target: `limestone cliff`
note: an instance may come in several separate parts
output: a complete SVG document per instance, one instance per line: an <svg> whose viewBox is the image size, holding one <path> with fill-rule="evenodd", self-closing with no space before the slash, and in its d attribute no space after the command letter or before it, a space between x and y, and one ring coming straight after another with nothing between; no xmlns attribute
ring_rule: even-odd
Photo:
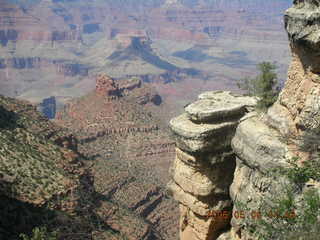
<svg viewBox="0 0 320 240"><path fill-rule="evenodd" d="M173 181L168 185L174 197L180 204L181 217L180 228L181 239L216 239L222 231L228 227L231 216L226 216L222 219L213 218L210 214L214 211L225 211L230 212L232 209L232 203L229 193L229 187L233 178L235 167L236 157L231 148L231 140L235 133L238 123L244 116L244 115L252 110L256 103L256 99L248 97L243 97L226 92L208 92L199 96L198 101L186 107L186 113L170 121L170 126L173 131L176 138L177 146L173 172Z"/></svg>
<svg viewBox="0 0 320 240"><path fill-rule="evenodd" d="M180 236L182 240L191 239L255 239L249 229L246 220L247 216L241 217L234 215L242 209L237 203L245 204L247 210L242 213L246 215L259 208L258 203L275 197L281 193L283 184L288 184L287 179L282 175L275 177L269 174L272 169L290 168L288 161L294 157L298 157L307 162L310 158L310 148L307 153L301 148L305 143L304 136L311 132L315 133L320 125L319 117L320 113L319 96L320 87L319 74L319 48L320 38L318 25L319 19L319 1L311 0L294 1L293 6L285 12L285 27L288 33L292 55L292 61L288 73L288 79L276 103L264 114L253 111L255 100L247 97L235 96L226 92L211 92L200 95L199 100L185 108L186 113L172 120L170 125L176 137L177 144L176 157L173 170L173 180L169 185L174 197L180 204ZM300 198L305 185L300 190L294 193L294 198ZM309 239L305 232L303 237L298 239ZM293 235L287 238L293 239ZM314 183L309 186L318 185Z"/></svg>

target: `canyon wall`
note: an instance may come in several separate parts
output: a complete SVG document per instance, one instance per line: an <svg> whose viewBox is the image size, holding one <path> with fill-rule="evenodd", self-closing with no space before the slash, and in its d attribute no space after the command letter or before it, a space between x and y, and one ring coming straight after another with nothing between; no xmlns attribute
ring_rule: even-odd
<svg viewBox="0 0 320 240"><path fill-rule="evenodd" d="M303 149L307 142L305 136L310 133L318 134L319 124L319 89L319 31L317 23L319 19L319 1L295 1L292 7L285 12L285 26L289 36L292 58L287 81L277 101L266 113L255 112L253 101L248 109L248 98L244 104L241 97L233 97L231 104L227 93L204 93L198 97L201 99L185 108L186 113L171 121L171 128L176 136L177 147L173 170L173 180L169 185L173 195L180 205L180 236L182 240L191 239L218 239L222 240L235 239L255 239L247 221L254 214L258 219L261 209L260 203L279 197L290 184L284 175L276 176L269 173L275 169L287 169L291 167L289 161L296 157L301 161L310 161L312 149ZM293 198L297 200L308 185L304 185L301 189L294 192ZM217 193L224 193L224 198L217 200ZM308 187L319 186L319 183L311 183ZM308 232L300 233L306 240ZM228 152L230 158L224 158ZM289 234L288 239L295 237Z"/></svg>
<svg viewBox="0 0 320 240"><path fill-rule="evenodd" d="M279 13L288 6L289 0L278 1L274 0L268 2L255 0L251 1L174 1L154 0L142 1L132 0L122 1L98 0L86 1L82 0L70 1L12 1L0 0L0 93L12 97L17 97L38 103L50 96L55 96L59 107L72 98L82 96L94 89L94 79L96 74L104 72L116 79L137 76L144 81L154 83L162 90L166 84L190 79L194 81L212 80L212 84L227 86L234 78L237 71L250 73L254 71L253 65L260 60L260 53L268 50L266 59L277 60L283 70L289 52L282 47L286 42L286 36L280 25L282 19ZM171 92L175 91L176 86L171 86ZM267 47L266 43L273 46Z"/></svg>

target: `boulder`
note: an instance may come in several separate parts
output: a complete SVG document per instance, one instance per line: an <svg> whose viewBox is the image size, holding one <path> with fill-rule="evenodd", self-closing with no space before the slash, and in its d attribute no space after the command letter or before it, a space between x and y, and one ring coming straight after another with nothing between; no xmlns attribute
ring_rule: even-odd
<svg viewBox="0 0 320 240"><path fill-rule="evenodd" d="M264 172L272 168L277 168L281 166L286 167L288 166L287 160L290 156L287 145L279 140L280 134L266 125L260 120L256 117L257 118L250 118L243 122L239 124L236 134L232 141L232 147L238 157L247 165L260 171Z"/></svg>
<svg viewBox="0 0 320 240"><path fill-rule="evenodd" d="M193 122L188 118L187 114L183 114L175 118L170 121L170 127L174 134L176 138L177 146L181 149L190 152L213 152L216 150L223 149L230 145L231 139L235 132L238 122L237 120L225 122L214 124L197 124Z"/></svg>
<svg viewBox="0 0 320 240"><path fill-rule="evenodd" d="M249 97L233 94L229 92L224 92L214 91L212 92L206 92L200 95L198 101L187 106L185 110L189 117L192 121L199 122L224 121L229 118L240 118L247 112L252 110L257 103L257 98Z"/></svg>

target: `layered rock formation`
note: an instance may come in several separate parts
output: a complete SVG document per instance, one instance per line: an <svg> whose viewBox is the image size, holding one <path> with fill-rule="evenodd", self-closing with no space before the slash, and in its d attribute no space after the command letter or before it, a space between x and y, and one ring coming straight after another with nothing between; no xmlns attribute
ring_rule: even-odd
<svg viewBox="0 0 320 240"><path fill-rule="evenodd" d="M129 0L117 2L109 0L78 1L12 1L0 0L0 79L0 92L8 96L19 97L37 103L54 94L60 106L73 97L79 97L94 89L94 75L105 71L114 78L126 78L130 76L139 76L142 80L159 83L171 83L179 80L192 79L196 80L194 86L201 80L206 79L227 87L239 69L245 74L254 71L252 65L260 60L260 53L254 53L253 48L263 52L268 48L269 59L284 63L288 52L284 47L286 38L283 29L279 27L281 19L278 14L288 6L289 0L279 1L274 0L266 2L257 0L248 1L175 1L151 0L146 4L142 1ZM176 86L172 86L170 91L174 91ZM265 44L271 43L272 48ZM183 84L177 88L184 88Z"/></svg>
<svg viewBox="0 0 320 240"><path fill-rule="evenodd" d="M118 98L129 96L133 95L132 99L140 105L144 105L150 103L157 105L161 104L162 100L161 96L151 87L147 86L147 84L142 85L142 81L137 78L133 78L129 80L124 80L126 79L116 81L110 77L104 74L99 74L96 79L96 87L95 92L97 96L106 97L110 100L114 100Z"/></svg>
<svg viewBox="0 0 320 240"><path fill-rule="evenodd" d="M248 98L243 102L242 97L233 97L231 103L226 93L204 94L200 96L201 100L186 107L186 114L172 120L171 127L177 138L177 146L173 177L174 183L170 183L175 199L180 203L181 215L181 223L180 228L182 240L187 239L254 239L248 224L248 219L258 219L267 206L262 204L282 194L288 182L285 176L277 176L270 174L274 169L281 169L290 168L289 160L299 156L299 160L309 161L312 150L301 148L306 144L304 136L309 133L318 134L319 124L319 61L318 57L319 37L318 21L319 1L294 1L294 6L285 12L285 25L288 33L293 56L286 84L279 97L278 101L265 114L253 112L245 115L248 111ZM293 198L297 199L302 194L301 190L295 190ZM224 194L224 200L217 201L216 194ZM226 151L229 147L229 158L224 158ZM224 227L228 230L220 235L220 230ZM306 240L307 233L303 233ZM252 101L251 110L254 105Z"/></svg>
<svg viewBox="0 0 320 240"><path fill-rule="evenodd" d="M280 96L278 101L269 111L268 115L272 123L272 126L276 128L284 134L292 133L299 134L307 130L313 130L319 127L320 124L319 119L320 115L319 104L319 83L319 51L318 46L320 41L319 38L320 31L317 27L318 13L319 8L317 1L295 1L294 6L286 11L285 16L285 26L289 37L292 53L292 61L289 70L286 85Z"/></svg>
<svg viewBox="0 0 320 240"><path fill-rule="evenodd" d="M306 161L310 160L313 149L304 149L307 140L303 137L309 133L318 134L319 124L319 94L320 86L318 81L319 75L318 71L319 65L317 54L319 41L319 31L317 26L319 6L318 1L294 1L294 5L285 12L285 26L288 33L292 52L292 61L289 69L287 82L279 97L278 101L270 108L265 117L248 119L239 125L232 143L233 150L237 156L237 166L233 183L230 189L232 199L246 204L249 208L254 210L258 208L257 204L264 199L269 199L283 191L285 180L280 178L274 179L268 174L273 169L278 169L289 166L288 161L295 157L299 157L300 161ZM233 218L231 234L234 239L247 239L250 235L244 226L243 221ZM295 198L299 197L300 192L295 192ZM303 236L307 239L306 232Z"/></svg>
<svg viewBox="0 0 320 240"><path fill-rule="evenodd" d="M170 126L176 137L177 148L173 171L173 182L169 184L172 193L174 197L180 204L180 236L182 240L187 239L215 239L228 225L231 216L226 216L223 218L213 218L211 215L212 211L226 211L230 212L232 208L232 202L229 196L229 187L232 181L235 167L235 156L231 148L231 140L235 133L239 120L243 118L246 113L251 112L257 101L253 98L247 97L243 97L226 92L208 92L199 96L199 100L185 108L186 113L170 121Z"/></svg>

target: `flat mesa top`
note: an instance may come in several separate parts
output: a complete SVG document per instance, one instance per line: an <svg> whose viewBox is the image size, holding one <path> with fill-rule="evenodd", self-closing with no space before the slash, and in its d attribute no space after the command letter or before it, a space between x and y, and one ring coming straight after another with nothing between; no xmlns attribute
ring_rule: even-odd
<svg viewBox="0 0 320 240"><path fill-rule="evenodd" d="M236 116L240 116L244 115L247 107L254 107L257 103L257 99L252 97L238 95L230 92L224 91L214 91L210 92L205 92L199 96L199 100L191 104L185 108L185 110L190 120L198 122L209 122L213 120Z"/></svg>

